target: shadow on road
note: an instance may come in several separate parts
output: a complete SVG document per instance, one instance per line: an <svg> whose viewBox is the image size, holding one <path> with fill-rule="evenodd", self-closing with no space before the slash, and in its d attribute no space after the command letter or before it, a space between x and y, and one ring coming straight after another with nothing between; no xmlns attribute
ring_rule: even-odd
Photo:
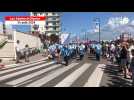
<svg viewBox="0 0 134 100"><path fill-rule="evenodd" d="M106 69L105 67L104 72L106 75L107 73L108 81L106 84L108 87L130 87L131 86L131 82L130 79L124 79L122 75L119 75L119 66L117 66L110 64L111 65L106 65ZM105 87L107 86L103 86L101 87Z"/></svg>

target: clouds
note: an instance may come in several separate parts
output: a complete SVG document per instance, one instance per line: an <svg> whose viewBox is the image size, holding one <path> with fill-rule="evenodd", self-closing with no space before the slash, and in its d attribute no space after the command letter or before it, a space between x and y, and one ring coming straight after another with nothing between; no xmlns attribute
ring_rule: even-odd
<svg viewBox="0 0 134 100"><path fill-rule="evenodd" d="M132 20L131 23L131 25L134 25L134 20Z"/></svg>
<svg viewBox="0 0 134 100"><path fill-rule="evenodd" d="M127 17L110 17L105 24L102 25L102 23L100 29L101 35L101 39L107 40L111 40L114 39L122 33L124 32L128 32L132 34L134 37L134 19L132 20L131 20ZM95 27L91 29L88 31L88 38L91 40L98 40L98 34L97 32L99 31L95 32L97 28L95 30ZM83 37L83 34L81 34L81 37ZM101 23L103 21L102 19Z"/></svg>
<svg viewBox="0 0 134 100"><path fill-rule="evenodd" d="M128 17L111 17L110 19L109 17L108 23L107 23L110 27L114 29L114 28L124 25L128 24L130 20L129 19Z"/></svg>
<svg viewBox="0 0 134 100"><path fill-rule="evenodd" d="M131 20L127 17L112 17L108 19L107 23L102 26L101 27L101 39L108 40L109 40L113 39L118 36L122 33L124 32L128 32L132 34L133 36L134 30L134 20ZM92 34L94 33L91 34L91 32L89 38L92 39L98 39L98 34L96 33ZM92 32L94 31L89 31Z"/></svg>

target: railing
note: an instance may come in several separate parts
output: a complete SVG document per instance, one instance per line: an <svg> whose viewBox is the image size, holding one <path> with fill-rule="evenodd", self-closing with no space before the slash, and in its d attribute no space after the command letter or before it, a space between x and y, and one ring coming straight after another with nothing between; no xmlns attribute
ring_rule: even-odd
<svg viewBox="0 0 134 100"><path fill-rule="evenodd" d="M0 42L0 49L7 43L6 39L2 39Z"/></svg>
<svg viewBox="0 0 134 100"><path fill-rule="evenodd" d="M8 39L6 36L2 35L0 35L0 49L7 43L7 39Z"/></svg>

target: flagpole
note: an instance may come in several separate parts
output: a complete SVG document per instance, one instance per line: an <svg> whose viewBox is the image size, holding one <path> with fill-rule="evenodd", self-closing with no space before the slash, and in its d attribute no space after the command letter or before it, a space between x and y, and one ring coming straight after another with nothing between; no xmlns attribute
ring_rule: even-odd
<svg viewBox="0 0 134 100"><path fill-rule="evenodd" d="M94 18L94 20L95 22L96 20L99 26L99 44L101 40L100 39L100 18ZM98 20L99 21L97 21L97 20Z"/></svg>

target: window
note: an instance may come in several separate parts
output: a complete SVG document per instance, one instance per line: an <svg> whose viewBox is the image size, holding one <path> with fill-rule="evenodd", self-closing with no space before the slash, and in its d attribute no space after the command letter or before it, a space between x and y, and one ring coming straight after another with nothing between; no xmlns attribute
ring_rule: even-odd
<svg viewBox="0 0 134 100"><path fill-rule="evenodd" d="M56 18L51 19L54 20L56 20Z"/></svg>
<svg viewBox="0 0 134 100"><path fill-rule="evenodd" d="M56 25L56 22L53 22L53 25Z"/></svg>
<svg viewBox="0 0 134 100"><path fill-rule="evenodd" d="M52 18L48 18L48 20L52 20Z"/></svg>
<svg viewBox="0 0 134 100"><path fill-rule="evenodd" d="M33 16L37 16L37 12L32 13L35 15Z"/></svg>
<svg viewBox="0 0 134 100"><path fill-rule="evenodd" d="M48 30L48 26L46 26L46 30Z"/></svg>
<svg viewBox="0 0 134 100"><path fill-rule="evenodd" d="M52 28L55 30L56 30L56 27Z"/></svg>
<svg viewBox="0 0 134 100"><path fill-rule="evenodd" d="M53 12L52 15L55 15L55 12Z"/></svg>
<svg viewBox="0 0 134 100"><path fill-rule="evenodd" d="M48 25L48 22L46 22L46 25Z"/></svg>
<svg viewBox="0 0 134 100"><path fill-rule="evenodd" d="M40 12L40 16L41 15L44 13Z"/></svg>

